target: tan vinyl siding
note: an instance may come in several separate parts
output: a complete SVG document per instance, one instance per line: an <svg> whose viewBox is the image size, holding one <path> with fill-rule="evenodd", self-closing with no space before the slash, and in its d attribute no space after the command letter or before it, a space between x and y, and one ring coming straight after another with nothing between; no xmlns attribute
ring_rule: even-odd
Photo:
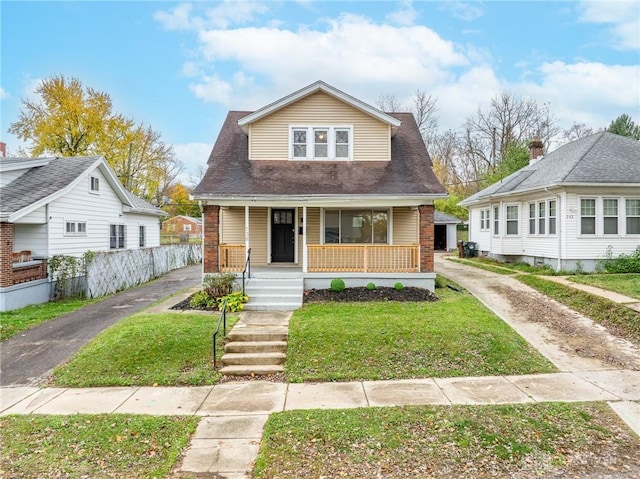
<svg viewBox="0 0 640 479"><path fill-rule="evenodd" d="M244 231L244 207L234 207L227 209L221 209L221 237L220 242L223 244L232 244L243 245L245 244Z"/></svg>
<svg viewBox="0 0 640 479"><path fill-rule="evenodd" d="M250 208L250 236L251 258L252 265L262 266L267 265L267 234L268 208L264 207L256 207L254 208Z"/></svg>
<svg viewBox="0 0 640 479"><path fill-rule="evenodd" d="M320 231L320 208L311 208L310 206L307 210L307 244L312 245L321 244ZM302 236L298 235L298 257L300 263L303 253ZM302 225L303 208L298 208L298 224Z"/></svg>
<svg viewBox="0 0 640 479"><path fill-rule="evenodd" d="M289 156L289 127L293 125L306 126L314 126L353 125L353 159L359 161L390 161L390 126L322 92L317 92L262 119L250 125L249 136L249 157L253 160L287 160Z"/></svg>
<svg viewBox="0 0 640 479"><path fill-rule="evenodd" d="M398 207L393 209L393 244L398 245L403 245L418 244L418 211L407 207Z"/></svg>

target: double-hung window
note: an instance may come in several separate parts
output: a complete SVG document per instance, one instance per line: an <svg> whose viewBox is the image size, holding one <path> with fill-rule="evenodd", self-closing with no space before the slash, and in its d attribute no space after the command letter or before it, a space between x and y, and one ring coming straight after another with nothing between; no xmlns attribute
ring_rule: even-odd
<svg viewBox="0 0 640 479"><path fill-rule="evenodd" d="M596 198L582 198L580 201L580 235L595 235L596 231Z"/></svg>
<svg viewBox="0 0 640 479"><path fill-rule="evenodd" d="M90 192L94 193L98 193L100 184L99 177L91 176L90 177Z"/></svg>
<svg viewBox="0 0 640 479"><path fill-rule="evenodd" d="M480 210L480 231L489 231L490 229L490 209L488 208L484 208Z"/></svg>
<svg viewBox="0 0 640 479"><path fill-rule="evenodd" d="M500 209L499 206L494 206L493 209L493 234L497 236L497 234L498 236L500 231L499 224L499 213Z"/></svg>
<svg viewBox="0 0 640 479"><path fill-rule="evenodd" d="M506 210L506 235L518 235L519 230L518 225L519 209L518 205L507 205Z"/></svg>
<svg viewBox="0 0 640 479"><path fill-rule="evenodd" d="M640 199L626 199L625 209L626 215L626 235L640 235Z"/></svg>
<svg viewBox="0 0 640 479"><path fill-rule="evenodd" d="M338 210L324 210L324 244L348 243L371 244L388 244L388 210L345 209Z"/></svg>
<svg viewBox="0 0 640 479"><path fill-rule="evenodd" d="M551 236L556 234L556 219L557 215L556 208L556 200L549 200L548 209L548 232Z"/></svg>
<svg viewBox="0 0 640 479"><path fill-rule="evenodd" d="M605 198L603 201L603 233L606 235L613 235L618 234L618 200L616 199Z"/></svg>
<svg viewBox="0 0 640 479"><path fill-rule="evenodd" d="M544 235L546 230L545 226L546 224L546 201L538 202L538 235Z"/></svg>
<svg viewBox="0 0 640 479"><path fill-rule="evenodd" d="M83 222L71 221L65 221L65 227L64 236L82 236L86 235L86 222L82 221Z"/></svg>
<svg viewBox="0 0 640 479"><path fill-rule="evenodd" d="M146 228L144 225L140 225L139 228L139 247L145 247L146 245Z"/></svg>
<svg viewBox="0 0 640 479"><path fill-rule="evenodd" d="M110 249L120 249L125 248L125 225L121 224L110 224Z"/></svg>
<svg viewBox="0 0 640 479"><path fill-rule="evenodd" d="M352 126L293 126L290 135L291 140L290 151L290 158L296 160L349 160L352 156Z"/></svg>
<svg viewBox="0 0 640 479"><path fill-rule="evenodd" d="M536 207L535 203L529 203L529 235L535 235L536 233Z"/></svg>

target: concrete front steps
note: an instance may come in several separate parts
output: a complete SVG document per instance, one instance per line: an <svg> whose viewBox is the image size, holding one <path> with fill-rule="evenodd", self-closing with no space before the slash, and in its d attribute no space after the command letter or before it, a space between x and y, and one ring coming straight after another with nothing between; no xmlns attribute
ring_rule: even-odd
<svg viewBox="0 0 640 479"><path fill-rule="evenodd" d="M224 349L225 353L221 359L223 367L219 370L222 374L232 376L272 375L283 372L286 355L289 317L290 319L291 313L278 311L268 312L245 311L227 337L227 342Z"/></svg>
<svg viewBox="0 0 640 479"><path fill-rule="evenodd" d="M251 278L247 280L245 287L245 293L249 296L249 301L245 306L245 310L250 311L292 311L301 307L303 300L303 278L284 273L271 272L269 273L258 273L252 274Z"/></svg>

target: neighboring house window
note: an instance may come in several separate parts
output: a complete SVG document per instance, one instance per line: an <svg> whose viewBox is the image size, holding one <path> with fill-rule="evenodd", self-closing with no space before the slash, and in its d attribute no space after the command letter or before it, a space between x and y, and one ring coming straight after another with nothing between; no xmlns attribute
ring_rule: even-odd
<svg viewBox="0 0 640 479"><path fill-rule="evenodd" d="M294 159L347 160L351 158L352 128L343 126L338 127L320 126L297 126L291 128L291 150L290 157Z"/></svg>
<svg viewBox="0 0 640 479"><path fill-rule="evenodd" d="M596 200L593 198L584 198L580 200L580 222L581 226L580 233L583 235L595 235L596 231Z"/></svg>
<svg viewBox="0 0 640 479"><path fill-rule="evenodd" d="M361 243L388 244L388 212L379 210L325 210L324 217L324 244L351 243Z"/></svg>
<svg viewBox="0 0 640 479"><path fill-rule="evenodd" d="M65 221L65 236L81 236L86 235L86 222Z"/></svg>
<svg viewBox="0 0 640 479"><path fill-rule="evenodd" d="M603 215L604 219L603 224L603 230L604 234L618 234L618 199L603 199Z"/></svg>
<svg viewBox="0 0 640 479"><path fill-rule="evenodd" d="M547 202L543 201L538 203L538 234L540 235L544 235L546 230L545 226L546 218L546 203Z"/></svg>
<svg viewBox="0 0 640 479"><path fill-rule="evenodd" d="M549 200L548 210L549 222L548 227L550 235L556 235L556 219L557 215L556 210L556 200Z"/></svg>
<svg viewBox="0 0 640 479"><path fill-rule="evenodd" d="M90 191L95 193L99 192L99 184L100 182L98 177L91 176L90 179Z"/></svg>
<svg viewBox="0 0 640 479"><path fill-rule="evenodd" d="M110 224L110 249L118 249L125 248L125 225L119 224Z"/></svg>
<svg viewBox="0 0 640 479"><path fill-rule="evenodd" d="M640 199L626 199L626 234L630 235L631 234L636 235L640 234Z"/></svg>
<svg viewBox="0 0 640 479"><path fill-rule="evenodd" d="M490 229L490 210L491 209L487 208L485 209L481 209L480 212L480 231L489 231Z"/></svg>
<svg viewBox="0 0 640 479"><path fill-rule="evenodd" d="M529 235L535 235L536 233L536 207L535 203L530 203L529 206Z"/></svg>
<svg viewBox="0 0 640 479"><path fill-rule="evenodd" d="M184 224L183 227L183 231L191 231L192 227L192 225L190 224Z"/></svg>
<svg viewBox="0 0 640 479"><path fill-rule="evenodd" d="M142 247L146 246L146 230L145 226L141 226L143 225L139 226L139 246Z"/></svg>
<svg viewBox="0 0 640 479"><path fill-rule="evenodd" d="M494 206L493 211L494 230L493 233L495 235L499 235L499 206Z"/></svg>
<svg viewBox="0 0 640 479"><path fill-rule="evenodd" d="M508 205L506 208L506 235L518 235L518 213L519 207L516 205Z"/></svg>

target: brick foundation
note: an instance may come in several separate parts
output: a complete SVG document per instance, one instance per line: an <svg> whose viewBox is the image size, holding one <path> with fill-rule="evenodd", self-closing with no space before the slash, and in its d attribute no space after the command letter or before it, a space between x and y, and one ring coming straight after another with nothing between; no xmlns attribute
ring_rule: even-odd
<svg viewBox="0 0 640 479"><path fill-rule="evenodd" d="M0 225L0 287L5 287L13 285L13 257L12 257L14 245L14 224L2 222Z"/></svg>
<svg viewBox="0 0 640 479"><path fill-rule="evenodd" d="M434 272L434 205L423 205L419 207L419 230L420 252L420 272Z"/></svg>
<svg viewBox="0 0 640 479"><path fill-rule="evenodd" d="M219 227L220 207L217 205L204 205L203 223L204 234L203 243L204 245L203 254L204 273L217 273L220 271L219 256Z"/></svg>

